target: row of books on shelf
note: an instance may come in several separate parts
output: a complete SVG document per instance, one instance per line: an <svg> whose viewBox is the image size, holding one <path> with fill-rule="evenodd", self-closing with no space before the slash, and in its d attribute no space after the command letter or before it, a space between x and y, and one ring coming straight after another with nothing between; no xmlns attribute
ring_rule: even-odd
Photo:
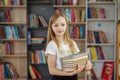
<svg viewBox="0 0 120 80"><path fill-rule="evenodd" d="M107 39L106 34L102 31L96 31L88 30L87 32L88 40L87 38L88 41L86 42L91 43L107 43L108 42Z"/></svg>
<svg viewBox="0 0 120 80"><path fill-rule="evenodd" d="M9 5L21 5L22 4L21 0L0 0L0 5L8 6Z"/></svg>
<svg viewBox="0 0 120 80"><path fill-rule="evenodd" d="M38 28L36 27L47 27L48 25L48 24L44 17L40 15L34 14L36 13L32 13L28 15L29 21L29 26L30 28L34 27Z"/></svg>
<svg viewBox="0 0 120 80"><path fill-rule="evenodd" d="M85 22L86 21L85 17L86 19L86 14L85 16L86 13L84 8L62 8L57 10L60 11L65 14L66 17L68 22Z"/></svg>
<svg viewBox="0 0 120 80"><path fill-rule="evenodd" d="M91 60L105 60L104 50L103 50L101 46L93 46L88 48L90 49Z"/></svg>
<svg viewBox="0 0 120 80"><path fill-rule="evenodd" d="M69 27L69 30L71 38L76 39L84 39L85 37L85 26L83 25L75 25L77 26L73 26Z"/></svg>
<svg viewBox="0 0 120 80"><path fill-rule="evenodd" d="M13 20L11 18L12 10L8 9L2 9L4 10L0 10L0 22L11 22Z"/></svg>
<svg viewBox="0 0 120 80"><path fill-rule="evenodd" d="M93 2L102 1L115 1L113 0L88 0L89 2Z"/></svg>
<svg viewBox="0 0 120 80"><path fill-rule="evenodd" d="M1 80L6 79L17 79L19 76L15 68L11 62L3 62L1 63L0 64L0 78Z"/></svg>
<svg viewBox="0 0 120 80"><path fill-rule="evenodd" d="M27 33L27 43L30 44L41 44L45 42L45 38L43 37L33 37L35 38L31 37L31 31L28 30Z"/></svg>
<svg viewBox="0 0 120 80"><path fill-rule="evenodd" d="M15 26L11 26L8 25L4 26L0 26L0 39L6 39L4 38L11 39L16 39L25 38L25 33L24 35L25 31L25 25Z"/></svg>
<svg viewBox="0 0 120 80"><path fill-rule="evenodd" d="M44 54L44 50L36 50L34 51L29 51L29 62L33 64L45 64L46 62L45 55Z"/></svg>
<svg viewBox="0 0 120 80"><path fill-rule="evenodd" d="M53 4L56 5L76 5L85 4L86 1L84 0L52 0Z"/></svg>
<svg viewBox="0 0 120 80"><path fill-rule="evenodd" d="M29 66L29 70L28 68L31 78L34 79L42 79L42 75L38 72L37 68L34 67L36 66L30 65Z"/></svg>
<svg viewBox="0 0 120 80"><path fill-rule="evenodd" d="M31 38L31 43L35 44L39 43L37 44L42 44L44 42L44 38L42 37L38 38Z"/></svg>
<svg viewBox="0 0 120 80"><path fill-rule="evenodd" d="M10 55L14 54L14 43L12 42L1 42L0 45L0 55Z"/></svg>
<svg viewBox="0 0 120 80"><path fill-rule="evenodd" d="M113 80L113 77L114 73L113 75L114 67L114 63L112 62L104 62L103 64L101 76L99 78L97 75L95 71L95 69L91 69L91 70L87 75L86 74L87 78L86 80Z"/></svg>
<svg viewBox="0 0 120 80"><path fill-rule="evenodd" d="M98 18L102 19L106 18L105 9L101 7L100 8L96 7L88 7L88 18Z"/></svg>

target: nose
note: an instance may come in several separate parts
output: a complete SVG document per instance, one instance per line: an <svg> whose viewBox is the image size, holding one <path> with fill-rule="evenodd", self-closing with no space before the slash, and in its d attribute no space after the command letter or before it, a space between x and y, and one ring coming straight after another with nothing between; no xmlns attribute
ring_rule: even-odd
<svg viewBox="0 0 120 80"><path fill-rule="evenodd" d="M59 24L58 29L62 29L62 26L60 25Z"/></svg>

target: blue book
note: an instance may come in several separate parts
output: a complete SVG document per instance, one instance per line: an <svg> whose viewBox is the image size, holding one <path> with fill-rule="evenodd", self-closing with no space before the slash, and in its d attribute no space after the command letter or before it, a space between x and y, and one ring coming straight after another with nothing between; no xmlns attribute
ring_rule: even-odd
<svg viewBox="0 0 120 80"><path fill-rule="evenodd" d="M88 7L88 10L87 14L88 18L92 18L91 17L90 7Z"/></svg>

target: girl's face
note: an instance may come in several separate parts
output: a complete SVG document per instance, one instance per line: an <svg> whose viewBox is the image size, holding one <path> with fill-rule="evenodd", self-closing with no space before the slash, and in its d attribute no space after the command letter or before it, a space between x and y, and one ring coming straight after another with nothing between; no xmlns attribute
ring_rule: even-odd
<svg viewBox="0 0 120 80"><path fill-rule="evenodd" d="M64 34L66 30L67 25L66 27L66 22L65 18L60 16L52 25L52 29L56 36L59 37L63 37Z"/></svg>

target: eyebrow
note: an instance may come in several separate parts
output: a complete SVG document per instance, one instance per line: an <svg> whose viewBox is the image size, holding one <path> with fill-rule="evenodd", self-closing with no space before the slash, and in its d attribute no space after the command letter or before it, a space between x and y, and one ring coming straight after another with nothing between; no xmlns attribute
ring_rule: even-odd
<svg viewBox="0 0 120 80"><path fill-rule="evenodd" d="M61 22L60 24L63 23L61 24L65 23L64 24L67 22ZM58 24L60 23L52 23L54 24Z"/></svg>

